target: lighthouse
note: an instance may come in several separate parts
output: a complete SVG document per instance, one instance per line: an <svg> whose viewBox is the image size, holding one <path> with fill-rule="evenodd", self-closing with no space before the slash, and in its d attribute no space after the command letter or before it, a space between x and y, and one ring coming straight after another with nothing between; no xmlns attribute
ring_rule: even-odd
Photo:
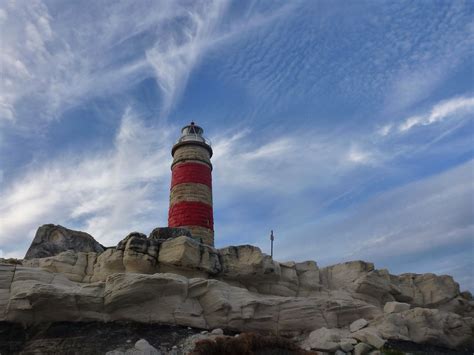
<svg viewBox="0 0 474 355"><path fill-rule="evenodd" d="M212 165L210 159L213 153L210 143L203 136L203 129L192 122L190 124L182 128L179 140L173 145L171 153L173 158L171 168L172 172L168 221L168 227L180 227L188 229L193 237L208 245L214 246L213 208L212 203Z"/></svg>

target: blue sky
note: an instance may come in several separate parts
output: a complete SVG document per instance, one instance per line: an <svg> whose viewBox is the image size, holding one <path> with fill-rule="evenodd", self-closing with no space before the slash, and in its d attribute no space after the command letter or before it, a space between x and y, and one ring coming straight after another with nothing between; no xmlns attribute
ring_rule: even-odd
<svg viewBox="0 0 474 355"><path fill-rule="evenodd" d="M315 260L322 266L355 259L373 260L378 268L388 268L392 273L429 272L454 275L464 289L474 290L474 172L473 3L469 1L196 1L25 1L0 2L0 70L0 252L5 257L23 257L39 224L54 223L89 232L103 244L114 245L131 231L150 232L154 227L166 225L170 179L171 147L181 127L192 120L203 126L214 147L213 165L216 247L252 243L269 252L269 230L276 231L275 257L279 260Z"/></svg>

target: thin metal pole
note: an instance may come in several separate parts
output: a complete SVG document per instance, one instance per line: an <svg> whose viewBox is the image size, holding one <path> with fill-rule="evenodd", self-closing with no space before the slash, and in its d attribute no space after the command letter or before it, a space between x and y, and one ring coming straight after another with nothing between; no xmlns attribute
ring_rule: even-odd
<svg viewBox="0 0 474 355"><path fill-rule="evenodd" d="M273 260L273 245L274 239L273 230L271 230L270 241L271 239L271 257Z"/></svg>

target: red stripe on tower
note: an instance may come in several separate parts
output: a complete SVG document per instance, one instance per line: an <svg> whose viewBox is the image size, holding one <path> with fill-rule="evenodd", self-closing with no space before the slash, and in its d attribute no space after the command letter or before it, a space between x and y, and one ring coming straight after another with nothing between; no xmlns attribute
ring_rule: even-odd
<svg viewBox="0 0 474 355"><path fill-rule="evenodd" d="M169 212L168 225L171 227L176 227L188 225L193 225L203 227L208 229L213 230L213 213L212 206L201 202L191 201L187 201L183 202L179 202L171 206Z"/></svg>
<svg viewBox="0 0 474 355"><path fill-rule="evenodd" d="M176 185L184 183L198 183L206 185L210 188L212 188L212 183L211 170L209 166L199 163L194 163L189 162L185 163L181 163L176 165L172 167L172 172L171 189Z"/></svg>

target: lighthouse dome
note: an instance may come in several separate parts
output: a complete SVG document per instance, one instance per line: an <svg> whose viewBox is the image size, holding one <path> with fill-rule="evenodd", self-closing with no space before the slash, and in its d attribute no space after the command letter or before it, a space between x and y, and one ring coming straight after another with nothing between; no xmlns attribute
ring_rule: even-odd
<svg viewBox="0 0 474 355"><path fill-rule="evenodd" d="M173 147L172 151L172 155L174 155L175 150L181 146L190 144L199 145L203 147L209 151L210 156L212 156L211 142L206 138L203 135L204 130L193 122L188 125L184 126L181 130L181 135Z"/></svg>

